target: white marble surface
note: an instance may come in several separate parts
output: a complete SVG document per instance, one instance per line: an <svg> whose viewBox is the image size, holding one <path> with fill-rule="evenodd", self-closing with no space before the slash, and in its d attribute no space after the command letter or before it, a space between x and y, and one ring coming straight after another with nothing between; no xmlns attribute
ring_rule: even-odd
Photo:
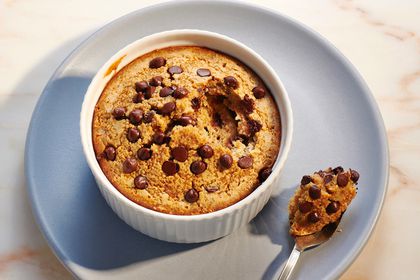
<svg viewBox="0 0 420 280"><path fill-rule="evenodd" d="M420 275L420 240L418 236L420 229L420 184L417 179L420 163L420 2L416 0L370 0L268 1L253 1L277 10L306 24L322 34L350 59L368 83L380 107L388 133L391 159L391 173L388 193L383 211L373 235L360 255L341 279L418 279ZM44 240L33 219L26 193L23 165L23 155L26 132L34 106L48 79L59 64L73 48L95 30L111 20L134 10L160 1L104 1L2 0L0 5L0 144L2 148L0 175L0 279L67 279L72 277L55 257Z"/></svg>

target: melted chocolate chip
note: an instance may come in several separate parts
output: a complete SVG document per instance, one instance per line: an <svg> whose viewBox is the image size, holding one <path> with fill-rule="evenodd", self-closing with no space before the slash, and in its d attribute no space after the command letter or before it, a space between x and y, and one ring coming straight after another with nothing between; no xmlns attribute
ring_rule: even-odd
<svg viewBox="0 0 420 280"><path fill-rule="evenodd" d="M266 167L262 169L261 169L259 173L258 178L260 182L261 183L265 181L269 176L271 174L272 170L270 167Z"/></svg>
<svg viewBox="0 0 420 280"><path fill-rule="evenodd" d="M235 89L237 89L239 87L239 83L235 77L231 76L228 76L224 78L224 84L229 87Z"/></svg>
<svg viewBox="0 0 420 280"><path fill-rule="evenodd" d="M350 179L355 183L357 183L359 179L360 175L359 174L356 170L350 169Z"/></svg>
<svg viewBox="0 0 420 280"><path fill-rule="evenodd" d="M184 197L187 202L192 203L198 201L199 197L199 193L193 188L191 189L186 192Z"/></svg>
<svg viewBox="0 0 420 280"><path fill-rule="evenodd" d="M213 118L212 125L215 126L219 127L223 127L223 123L224 124L222 119L220 113L217 112L213 114Z"/></svg>
<svg viewBox="0 0 420 280"><path fill-rule="evenodd" d="M147 160L151 158L152 154L152 150L148 148L144 147L140 148L137 152L137 155L140 160Z"/></svg>
<svg viewBox="0 0 420 280"><path fill-rule="evenodd" d="M207 190L206 191L210 193L213 193L219 190L219 187L215 186L208 186L204 188Z"/></svg>
<svg viewBox="0 0 420 280"><path fill-rule="evenodd" d="M211 75L211 73L209 69L203 68L198 68L196 72L198 76L203 77L207 77Z"/></svg>
<svg viewBox="0 0 420 280"><path fill-rule="evenodd" d="M318 213L317 212L313 212L309 214L307 218L308 222L313 223L317 223L320 219L320 217Z"/></svg>
<svg viewBox="0 0 420 280"><path fill-rule="evenodd" d="M173 96L178 99L179 99L183 98L187 96L189 92L188 90L182 87L177 87L179 88L176 88L173 94Z"/></svg>
<svg viewBox="0 0 420 280"><path fill-rule="evenodd" d="M198 150L198 154L203 158L210 158L214 155L214 151L213 151L212 147L206 144L206 145L201 146Z"/></svg>
<svg viewBox="0 0 420 280"><path fill-rule="evenodd" d="M104 151L105 158L108 160L113 161L115 160L116 156L116 149L112 146L107 146Z"/></svg>
<svg viewBox="0 0 420 280"><path fill-rule="evenodd" d="M117 107L116 109L115 107L112 113L112 114L116 120L120 120L125 118L126 109L122 107Z"/></svg>
<svg viewBox="0 0 420 280"><path fill-rule="evenodd" d="M313 203L308 201L304 201L304 202L299 203L298 207L300 212L302 213L306 213L312 210L313 206Z"/></svg>
<svg viewBox="0 0 420 280"><path fill-rule="evenodd" d="M150 111L146 113L145 113L143 118L143 122L146 123L151 123L153 120L155 112L154 111Z"/></svg>
<svg viewBox="0 0 420 280"><path fill-rule="evenodd" d="M263 89L265 88L261 86L257 86L253 88L252 91L255 97L255 98L260 99L264 97L266 93L265 89Z"/></svg>
<svg viewBox="0 0 420 280"><path fill-rule="evenodd" d="M333 202L330 202L326 209L326 211L328 214L332 214L337 212L339 209L339 202L331 201Z"/></svg>
<svg viewBox="0 0 420 280"><path fill-rule="evenodd" d="M228 154L226 154L222 155L219 159L219 162L221 166L222 167L226 169L228 169L232 166L233 162L233 158Z"/></svg>
<svg viewBox="0 0 420 280"><path fill-rule="evenodd" d="M132 124L136 125L140 124L141 121L143 117L143 111L139 109L134 109L136 110L131 111L129 115L129 119Z"/></svg>
<svg viewBox="0 0 420 280"><path fill-rule="evenodd" d="M137 142L141 135L140 136L140 131L136 128L129 128L127 131L127 138L130 142L134 143Z"/></svg>
<svg viewBox="0 0 420 280"><path fill-rule="evenodd" d="M167 102L169 103L165 103L160 109L159 112L163 115L168 115L176 109L176 105L175 102Z"/></svg>
<svg viewBox="0 0 420 280"><path fill-rule="evenodd" d="M333 175L329 174L328 174L324 176L324 184L327 184L332 181L333 177Z"/></svg>
<svg viewBox="0 0 420 280"><path fill-rule="evenodd" d="M238 166L243 169L246 169L252 167L253 163L253 158L249 156L245 156L241 157L238 161Z"/></svg>
<svg viewBox="0 0 420 280"><path fill-rule="evenodd" d="M170 68L169 66L168 73L171 75L177 74L181 74L183 71L183 69L179 66L171 66Z"/></svg>
<svg viewBox="0 0 420 280"><path fill-rule="evenodd" d="M142 81L140 82L136 82L135 85L135 89L137 93L142 92L144 93L146 90L148 86L148 83L146 81Z"/></svg>
<svg viewBox="0 0 420 280"><path fill-rule="evenodd" d="M181 162L185 162L188 158L188 150L183 146L180 146L176 147L171 150L171 154L174 159Z"/></svg>
<svg viewBox="0 0 420 280"><path fill-rule="evenodd" d="M179 164L172 161L165 161L162 165L162 170L167 176L171 176L175 174L179 171Z"/></svg>
<svg viewBox="0 0 420 280"><path fill-rule="evenodd" d="M192 117L188 116L182 116L178 119L177 119L176 123L182 126L195 125L195 121Z"/></svg>
<svg viewBox="0 0 420 280"><path fill-rule="evenodd" d="M157 131L159 132L155 132L155 134L153 136L153 142L158 145L161 145L165 143L165 134L163 132Z"/></svg>
<svg viewBox="0 0 420 280"><path fill-rule="evenodd" d="M170 95L174 92L174 89L170 87L165 87L161 89L159 95L161 97L166 97Z"/></svg>
<svg viewBox="0 0 420 280"><path fill-rule="evenodd" d="M333 173L337 175L339 173L340 173L344 171L343 167L339 166L335 167L332 171Z"/></svg>
<svg viewBox="0 0 420 280"><path fill-rule="evenodd" d="M191 105L194 110L198 110L200 108L201 104L200 99L196 97L191 100Z"/></svg>
<svg viewBox="0 0 420 280"><path fill-rule="evenodd" d="M133 101L135 103L141 103L144 99L145 101L145 97L144 93L140 92L138 93L134 96Z"/></svg>
<svg viewBox="0 0 420 280"><path fill-rule="evenodd" d="M162 57L157 57L153 59L149 62L149 67L153 69L159 68L165 65L166 63L166 59Z"/></svg>
<svg viewBox="0 0 420 280"><path fill-rule="evenodd" d="M207 168L207 164L203 161L197 160L199 161L196 161L192 162L190 166L190 170L193 174L198 175L204 172Z"/></svg>
<svg viewBox="0 0 420 280"><path fill-rule="evenodd" d="M123 163L123 172L126 173L131 173L137 170L138 164L136 159L134 158L127 158Z"/></svg>
<svg viewBox="0 0 420 280"><path fill-rule="evenodd" d="M337 185L340 187L344 187L348 184L349 180L347 173L339 173L337 176Z"/></svg>
<svg viewBox="0 0 420 280"><path fill-rule="evenodd" d="M146 99L150 99L155 91L156 88L153 86L148 86L144 94L144 98Z"/></svg>
<svg viewBox="0 0 420 280"><path fill-rule="evenodd" d="M316 185L312 185L309 189L309 195L312 199L316 200L314 199L319 199L321 196L321 191Z"/></svg>
<svg viewBox="0 0 420 280"><path fill-rule="evenodd" d="M253 135L261 130L262 126L257 120L249 120L247 121L248 127L248 128L250 135Z"/></svg>
<svg viewBox="0 0 420 280"><path fill-rule="evenodd" d="M146 189L148 186L148 182L146 177L142 176L138 175L140 176L135 177L134 182L134 184L135 188L140 189Z"/></svg>
<svg viewBox="0 0 420 280"><path fill-rule="evenodd" d="M312 183L312 178L310 176L306 175L302 177L301 181L301 185L305 185L310 183L311 181Z"/></svg>
<svg viewBox="0 0 420 280"><path fill-rule="evenodd" d="M161 86L163 79L163 77L161 76L156 76L154 77L149 80L149 84L152 86L157 87L157 86Z"/></svg>
<svg viewBox="0 0 420 280"><path fill-rule="evenodd" d="M245 95L243 100L242 100L240 104L243 112L246 114L251 114L253 112L255 105L255 101L252 99L247 95Z"/></svg>

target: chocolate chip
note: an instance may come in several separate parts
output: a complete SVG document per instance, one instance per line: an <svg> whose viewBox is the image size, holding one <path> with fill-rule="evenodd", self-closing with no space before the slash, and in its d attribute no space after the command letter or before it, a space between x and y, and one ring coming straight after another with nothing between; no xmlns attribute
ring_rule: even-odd
<svg viewBox="0 0 420 280"><path fill-rule="evenodd" d="M150 99L155 91L156 88L153 86L148 86L145 93L144 94L144 98L146 99Z"/></svg>
<svg viewBox="0 0 420 280"><path fill-rule="evenodd" d="M198 150L198 154L203 158L210 158L214 155L214 151L213 151L212 147L206 144L206 145L201 146Z"/></svg>
<svg viewBox="0 0 420 280"><path fill-rule="evenodd" d="M155 57L157 58L153 58L149 63L149 67L154 69L159 68L165 65L166 63L166 59L162 57Z"/></svg>
<svg viewBox="0 0 420 280"><path fill-rule="evenodd" d="M206 191L210 193L213 193L219 190L219 187L215 186L208 186L204 188L207 190Z"/></svg>
<svg viewBox="0 0 420 280"><path fill-rule="evenodd" d="M306 175L302 177L301 181L301 185L306 185L310 183L311 181L312 183L312 178L310 176Z"/></svg>
<svg viewBox="0 0 420 280"><path fill-rule="evenodd" d="M154 111L150 111L146 113L145 113L143 118L143 122L146 123L151 123L153 120L155 112Z"/></svg>
<svg viewBox="0 0 420 280"><path fill-rule="evenodd" d="M177 87L179 88L176 88L173 94L173 96L178 99L179 99L183 98L187 96L189 92L188 90L182 87Z"/></svg>
<svg viewBox="0 0 420 280"><path fill-rule="evenodd" d="M151 158L152 154L152 150L148 148L144 147L140 148L137 152L137 155L140 160L147 160Z"/></svg>
<svg viewBox="0 0 420 280"><path fill-rule="evenodd" d="M135 103L141 103L144 99L145 101L145 98L144 93L140 92L138 93L134 96L133 101Z"/></svg>
<svg viewBox="0 0 420 280"><path fill-rule="evenodd" d="M159 112L164 115L168 115L176 109L176 105L175 102L167 102L169 103L165 103L160 109Z"/></svg>
<svg viewBox="0 0 420 280"><path fill-rule="evenodd" d="M339 209L339 202L331 201L333 202L330 202L326 209L326 211L328 214L332 214L337 212Z"/></svg>
<svg viewBox="0 0 420 280"><path fill-rule="evenodd" d="M116 109L115 107L112 113L112 114L116 120L120 120L124 118L125 118L126 109L122 107L117 107Z"/></svg>
<svg viewBox="0 0 420 280"><path fill-rule="evenodd" d="M168 73L171 75L177 74L181 74L183 71L183 69L179 66L171 66L170 68L169 66Z"/></svg>
<svg viewBox="0 0 420 280"><path fill-rule="evenodd" d="M207 164L203 161L197 160L199 161L196 161L192 162L190 166L190 170L193 174L197 175L203 173L207 168Z"/></svg>
<svg viewBox="0 0 420 280"><path fill-rule="evenodd" d="M332 181L333 177L331 174L328 174L324 176L324 184L327 184Z"/></svg>
<svg viewBox="0 0 420 280"><path fill-rule="evenodd" d="M148 181L146 177L140 175L136 177L135 176L134 183L135 188L140 189L146 189L148 186Z"/></svg>
<svg viewBox="0 0 420 280"><path fill-rule="evenodd" d="M248 124L248 128L250 135L254 135L256 133L261 130L262 126L257 120L248 120L247 123Z"/></svg>
<svg viewBox="0 0 420 280"><path fill-rule="evenodd" d="M253 163L253 158L249 156L245 156L241 157L238 161L238 166L243 169L246 169L252 167Z"/></svg>
<svg viewBox="0 0 420 280"><path fill-rule="evenodd" d="M188 158L188 150L183 146L180 146L176 147L171 150L171 154L174 159L181 162L185 162Z"/></svg>
<svg viewBox="0 0 420 280"><path fill-rule="evenodd" d="M298 207L300 212L302 213L306 213L312 210L313 206L313 203L308 201L304 201L304 202L299 203Z"/></svg>
<svg viewBox="0 0 420 280"><path fill-rule="evenodd" d="M129 128L127 131L127 138L130 142L134 143L137 142L137 141L140 137L140 131L136 128Z"/></svg>
<svg viewBox="0 0 420 280"><path fill-rule="evenodd" d="M182 126L195 125L195 121L192 117L188 116L182 116L178 119L177 120L177 124L181 125Z"/></svg>
<svg viewBox="0 0 420 280"><path fill-rule="evenodd" d="M191 100L191 105L194 110L198 110L200 108L201 104L200 99L196 97Z"/></svg>
<svg viewBox="0 0 420 280"><path fill-rule="evenodd" d="M228 169L232 166L233 162L233 158L228 154L226 154L222 155L219 159L219 162L222 167L226 169Z"/></svg>
<svg viewBox="0 0 420 280"><path fill-rule="evenodd" d="M163 77L161 76L156 76L152 78L149 81L149 85L156 87L161 85L163 80Z"/></svg>
<svg viewBox="0 0 420 280"><path fill-rule="evenodd" d="M243 100L242 100L240 104L241 108L245 114L251 114L253 112L255 105L255 101L247 95L245 95Z"/></svg>
<svg viewBox="0 0 420 280"><path fill-rule="evenodd" d="M186 192L184 197L186 201L189 201L187 202L192 203L198 201L199 197L199 193L193 188L191 189Z"/></svg>
<svg viewBox="0 0 420 280"><path fill-rule="evenodd" d="M203 68L198 68L196 72L198 76L203 77L207 77L211 75L211 73L209 69Z"/></svg>
<svg viewBox="0 0 420 280"><path fill-rule="evenodd" d="M143 111L139 109L134 109L136 110L131 111L129 115L129 119L132 124L136 125L140 124L141 121L143 117Z"/></svg>
<svg viewBox="0 0 420 280"><path fill-rule="evenodd" d="M108 160L113 161L115 160L116 156L116 149L112 146L107 146L104 151L105 158Z"/></svg>
<svg viewBox="0 0 420 280"><path fill-rule="evenodd" d="M308 220L308 222L313 223L317 223L320 219L320 217L318 213L317 212L313 212L309 214L307 218Z"/></svg>
<svg viewBox="0 0 420 280"><path fill-rule="evenodd" d="M337 185L340 187L345 187L348 183L349 179L347 173L339 173L337 176Z"/></svg>
<svg viewBox="0 0 420 280"><path fill-rule="evenodd" d="M271 174L272 170L270 167L266 167L262 169L259 172L258 178L260 182L261 183L265 181L269 176Z"/></svg>
<svg viewBox="0 0 420 280"><path fill-rule="evenodd" d="M309 189L309 195L312 199L316 200L314 199L319 199L321 196L321 191L316 185L312 185Z"/></svg>
<svg viewBox="0 0 420 280"><path fill-rule="evenodd" d="M332 171L333 173L337 175L339 173L340 173L344 171L343 167L339 166L335 167Z"/></svg>
<svg viewBox="0 0 420 280"><path fill-rule="evenodd" d="M161 89L159 94L161 98L162 97L166 97L170 95L174 92L174 88L173 90L171 87L165 87Z"/></svg>
<svg viewBox="0 0 420 280"><path fill-rule="evenodd" d="M255 97L255 98L260 99L264 97L266 93L265 89L263 89L265 88L261 86L257 86L253 88L252 91Z"/></svg>
<svg viewBox="0 0 420 280"><path fill-rule="evenodd" d="M179 171L179 164L172 161L165 161L162 165L162 170L166 175L171 176L175 174Z"/></svg>
<svg viewBox="0 0 420 280"><path fill-rule="evenodd" d="M155 134L153 136L153 142L156 144L161 145L165 143L165 134L163 132L157 131L159 132L155 132Z"/></svg>
<svg viewBox="0 0 420 280"><path fill-rule="evenodd" d="M134 158L127 158L123 163L123 172L126 173L130 173L136 171L138 166L137 160Z"/></svg>
<svg viewBox="0 0 420 280"><path fill-rule="evenodd" d="M356 183L358 182L360 176L358 172L355 170L350 169L350 177L353 182Z"/></svg>
<svg viewBox="0 0 420 280"><path fill-rule="evenodd" d="M224 78L224 83L225 85L234 89L237 89L239 87L239 83L235 77L232 76L228 76Z"/></svg>
<svg viewBox="0 0 420 280"><path fill-rule="evenodd" d="M148 83L146 81L142 81L140 82L136 82L135 85L135 89L137 93L142 92L144 93L146 90L148 86Z"/></svg>

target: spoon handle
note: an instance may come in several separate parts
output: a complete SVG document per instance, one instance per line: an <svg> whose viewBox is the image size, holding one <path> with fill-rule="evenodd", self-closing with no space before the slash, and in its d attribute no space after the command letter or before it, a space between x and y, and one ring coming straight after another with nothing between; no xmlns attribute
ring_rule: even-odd
<svg viewBox="0 0 420 280"><path fill-rule="evenodd" d="M287 261L287 262L283 268L283 269L278 279L279 280L285 280L289 279L290 276L292 271L294 268L299 258L301 252L297 249L296 245L295 245Z"/></svg>

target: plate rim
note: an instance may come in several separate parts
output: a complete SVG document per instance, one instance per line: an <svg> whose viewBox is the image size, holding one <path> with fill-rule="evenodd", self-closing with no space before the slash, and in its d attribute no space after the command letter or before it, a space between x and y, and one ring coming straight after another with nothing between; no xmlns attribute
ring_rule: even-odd
<svg viewBox="0 0 420 280"><path fill-rule="evenodd" d="M134 17L138 14L161 8L170 8L170 6L181 6L190 4L211 5L234 5L255 10L260 13L268 13L276 17L281 18L318 42L324 48L337 57L342 64L349 72L361 88L370 105L379 134L379 137L384 148L383 155L384 159L381 170L384 172L383 183L381 187L382 192L378 194L379 201L378 210L374 213L372 223L366 228L367 232L361 240L361 245L348 255L342 265L337 267L330 273L325 275L326 278L338 278L343 274L358 257L367 243L376 227L379 218L382 212L389 183L390 159L389 142L387 136L385 124L377 102L369 87L357 69L348 58L343 55L332 43L317 31L295 19L278 11L260 4L233 0L186 0L172 1L168 0L163 2L150 5L130 12L115 18L109 21L94 31L75 47L58 66L44 87L40 95L32 113L26 136L24 155L24 170L26 182L26 188L32 212L36 222L37 226L50 247L57 258L70 273L73 277L80 278L76 271L72 270L66 258L46 226L45 221L35 198L32 175L32 168L30 164L30 150L33 145L33 132L36 121L43 104L48 97L48 90L53 82L60 77L66 67L73 58L78 53L86 46L89 45L92 39L102 32L106 32L107 28L130 17Z"/></svg>

